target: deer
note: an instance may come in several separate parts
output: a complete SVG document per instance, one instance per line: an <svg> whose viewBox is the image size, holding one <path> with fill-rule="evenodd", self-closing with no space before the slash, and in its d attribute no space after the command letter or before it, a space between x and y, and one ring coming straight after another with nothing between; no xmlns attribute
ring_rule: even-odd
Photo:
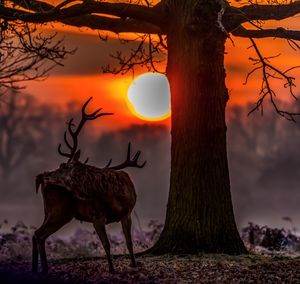
<svg viewBox="0 0 300 284"><path fill-rule="evenodd" d="M122 163L115 166L111 166L112 158L104 168L100 168L87 164L88 158L84 163L80 162L80 149L78 149L78 137L81 130L87 121L94 120L103 116L113 115L113 113L101 113L102 107L91 113L86 113L86 107L92 99L91 96L83 105L81 109L81 119L77 127L73 122L73 117L67 124L67 129L64 133L64 138L65 146L68 150L62 151L62 143L58 147L58 153L63 157L68 158L67 162L60 164L59 168L53 171L41 173L36 178L36 193L40 190L43 196L44 212L44 220L42 224L34 233L32 239L32 273L38 272L38 262L40 257L42 273L48 274L48 265L45 247L45 242L48 237L57 231L74 218L80 221L92 223L105 251L110 274L115 271L112 260L110 249L110 243L106 231L105 225L115 222L121 222L124 235L131 262L131 266L136 267L136 263L131 235L131 214L136 202L136 194L133 182L127 173L121 170L128 167L143 168L147 162L139 164L138 160L142 151L138 151L132 158L131 151L131 143L128 144L126 160Z"/></svg>

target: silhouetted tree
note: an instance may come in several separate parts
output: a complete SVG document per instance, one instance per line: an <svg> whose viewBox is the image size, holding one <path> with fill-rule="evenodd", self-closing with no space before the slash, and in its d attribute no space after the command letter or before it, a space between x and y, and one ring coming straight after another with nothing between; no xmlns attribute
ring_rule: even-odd
<svg viewBox="0 0 300 284"><path fill-rule="evenodd" d="M251 0L248 5L238 4L234 5L224 0L162 0L153 7L146 1L122 3L99 1L84 1L66 0L55 6L43 1L33 0L7 0L1 8L1 17L9 23L16 21L38 23L57 21L77 27L89 27L96 30L105 30L117 33L127 32L145 34L140 37L137 49L127 58L120 53L115 56L121 65L120 70L112 70L116 73L125 73L137 63L155 69L155 54L164 49L168 52L167 75L170 83L172 96L172 131L170 191L165 226L161 236L152 251L156 253L178 253L219 252L237 254L246 252L235 224L231 199L226 144L225 110L228 99L228 93L225 83L225 70L224 66L225 42L233 36L249 38L258 58L250 58L255 65L253 71L261 71L263 80L259 99L255 109L262 109L263 103L268 97L279 114L293 121L295 113L286 112L278 108L271 82L280 77L293 95L294 78L288 74L292 69L282 71L270 64L269 58L264 57L253 38L275 37L288 40L289 44L296 49L300 48L296 41L300 39L300 31L287 30L281 27L274 29L264 28L262 21L286 19L300 13L300 1L287 1L269 0L267 6Z"/></svg>
<svg viewBox="0 0 300 284"><path fill-rule="evenodd" d="M23 164L32 154L38 150L38 146L44 136L45 123L45 114L37 105L35 101L31 96L19 93L15 89L11 89L2 100L0 107L0 174L2 181L7 181L13 171Z"/></svg>

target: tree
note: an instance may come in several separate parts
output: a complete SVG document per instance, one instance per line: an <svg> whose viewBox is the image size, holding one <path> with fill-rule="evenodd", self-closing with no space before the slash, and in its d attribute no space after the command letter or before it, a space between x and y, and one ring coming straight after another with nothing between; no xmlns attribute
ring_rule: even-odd
<svg viewBox="0 0 300 284"><path fill-rule="evenodd" d="M49 127L49 120L47 123L45 116L45 110L41 109L41 107L36 105L34 98L28 95L22 94L14 89L10 89L10 90L3 99L2 103L0 106L0 176L4 182L7 182L12 175L13 171L22 165L31 155L37 151L39 145L44 137L45 128ZM9 189L5 188L3 189L7 190Z"/></svg>
<svg viewBox="0 0 300 284"><path fill-rule="evenodd" d="M258 38L275 37L288 40L292 48L300 48L296 41L300 40L300 31L288 30L281 27L274 29L264 29L262 21L286 19L300 13L300 1L268 1L268 5L253 1L245 5L239 3L235 6L224 0L163 0L152 7L148 1L134 3L130 1L126 3L98 1L79 1L67 0L55 6L45 2L36 0L7 0L1 8L1 17L6 21L41 23L56 21L78 27L89 27L96 30L104 30L116 33L138 33L148 35L148 51L141 45L147 41L143 36L137 50L127 59L119 53L115 56L121 64L121 73L125 72L137 63L155 67L153 55L162 47L167 49L168 59L166 72L170 83L172 96L172 133L170 189L165 226L159 240L152 250L153 253L193 253L204 252L238 254L246 252L236 227L232 207L226 145L226 133L225 110L228 99L228 93L225 83L226 72L224 66L225 42L233 36L250 38L252 46L257 54L257 59L253 58L254 68L250 75L256 71L262 71L263 81L259 99L254 109L262 109L265 99L270 99L277 112L288 119L293 120L296 114L279 109L276 103L275 96L271 81L279 77L285 81L285 85L293 96L294 77L288 75L290 70L282 71L270 64L270 59L262 55L254 39ZM156 42L152 42L153 35L158 35ZM252 28L248 29L249 23Z"/></svg>

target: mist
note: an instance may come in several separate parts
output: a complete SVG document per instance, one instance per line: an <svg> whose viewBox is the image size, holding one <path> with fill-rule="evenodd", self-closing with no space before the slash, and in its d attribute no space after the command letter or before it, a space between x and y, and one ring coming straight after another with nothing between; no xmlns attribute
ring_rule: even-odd
<svg viewBox="0 0 300 284"><path fill-rule="evenodd" d="M296 226L299 225L300 211L299 205L300 195L300 157L299 153L300 139L300 128L299 123L290 122L276 114L270 106L266 106L262 117L259 112L248 116L250 106L229 108L227 112L228 136L228 153L230 172L232 196L237 223L240 229L250 221L263 225L282 227L289 226L282 218L287 216L292 218ZM35 122L32 127L28 126L25 134L21 130L25 128L21 126L15 131L19 136L11 145L11 153L20 152L26 141L26 155L14 166L7 170L2 162L0 166L0 221L7 219L11 225L20 220L31 225L37 226L41 224L44 214L41 194L36 194L34 183L36 174L57 168L65 159L57 154L57 144L62 142L67 119L74 116L79 110L79 106L70 104L64 111L53 106L40 105L36 99L30 103L27 118L34 114ZM127 169L134 182L138 197L135 209L143 226L153 219L163 222L166 210L169 185L170 163L170 145L171 141L170 130L166 126L148 123L143 125L132 125L127 128L116 131L106 132L87 126L80 137L80 147L82 151L82 160L89 156L89 163L99 167L104 167L111 158L113 166L125 160L128 142L132 144L132 153L138 150L143 151L139 162L148 161L144 169ZM1 120L7 113L1 104ZM81 226L78 221L71 226ZM0 135L4 135L2 130Z"/></svg>

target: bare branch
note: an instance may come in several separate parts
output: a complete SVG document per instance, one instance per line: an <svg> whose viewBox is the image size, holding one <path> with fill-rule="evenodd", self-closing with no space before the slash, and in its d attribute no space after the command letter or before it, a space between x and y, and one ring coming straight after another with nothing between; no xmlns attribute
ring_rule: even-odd
<svg viewBox="0 0 300 284"><path fill-rule="evenodd" d="M79 16L85 14L103 14L107 15L114 16L124 19L128 18L145 21L154 24L160 23L161 17L159 14L159 10L148 7L141 5L132 4L128 3L114 3L94 1L93 0L85 1L81 1L82 3L69 6L67 8L63 8L66 4L75 3L79 2L75 0L66 1L56 6L48 5L48 10L45 5L43 10L40 4L44 2L40 1L30 0L11 0L12 3L26 9L30 11L32 10L38 13L31 13L32 20L42 17L46 18L46 21L52 17L58 20L60 19ZM23 16L25 17L29 17L27 14ZM9 10L7 8L2 11Z"/></svg>
<svg viewBox="0 0 300 284"><path fill-rule="evenodd" d="M276 3L268 5L252 4L239 7L228 6L225 11L224 20L224 24L227 28L228 31L231 31L243 23L248 22L259 20L281 20L300 14L300 1L298 0L293 2L291 0L289 4L280 4Z"/></svg>
<svg viewBox="0 0 300 284"><path fill-rule="evenodd" d="M287 39L287 41L289 45L292 49L296 51L296 50L300 50L300 45L295 41L291 39Z"/></svg>
<svg viewBox="0 0 300 284"><path fill-rule="evenodd" d="M0 7L1 18L8 20L20 20L33 23L44 23L54 21L59 21L63 23L80 27L83 26L95 29L108 30L116 33L125 32L156 33L161 33L160 27L163 20L159 7L148 7L140 5L125 3L117 3L97 2L92 0L84 2L80 4L75 4L66 8L62 8L67 4L78 1L66 1L62 4L55 6L41 1L27 0L11 0L13 4L25 9L29 10L29 12L15 8L4 7ZM102 14L100 15L93 15L95 14ZM119 18L111 18L115 17Z"/></svg>
<svg viewBox="0 0 300 284"><path fill-rule="evenodd" d="M296 15L300 13L300 1L291 2L289 4L285 4L265 5L254 5L254 4L241 7L239 9L243 15L244 15L248 18L246 19L255 20L282 20Z"/></svg>
<svg viewBox="0 0 300 284"><path fill-rule="evenodd" d="M57 65L62 65L62 61L66 56L75 52L75 50L67 50L63 45L63 40L61 39L56 40L56 34L48 35L38 32L34 26L32 25L17 23L7 23L5 29L0 29L0 90L3 95L6 89L20 87L17 83L30 80L41 80L46 78L47 73Z"/></svg>
<svg viewBox="0 0 300 284"><path fill-rule="evenodd" d="M290 30L288 30L283 28L271 29L267 29L251 30L247 29L242 26L240 26L232 32L233 36L252 38L260 38L273 37L285 39L294 40L300 41L300 31Z"/></svg>
<svg viewBox="0 0 300 284"><path fill-rule="evenodd" d="M116 75L119 74L123 75L131 71L133 75L136 67L146 68L148 72L154 71L155 72L164 74L164 71L160 70L159 66L165 59L166 55L165 51L166 45L165 41L162 36L157 37L149 35L138 35L135 39L131 40L124 40L120 38L120 42L124 45L125 44L136 44L130 51L129 55L122 51L118 51L114 54L111 54L111 57L117 61L118 67L111 68L110 64L102 69L104 73L112 73Z"/></svg>
<svg viewBox="0 0 300 284"><path fill-rule="evenodd" d="M123 33L127 32L138 33L157 34L162 32L160 28L154 25L150 24L146 22L129 19L124 20L120 19L115 19L107 17L102 16L88 15L83 15L83 16L62 20L61 22L68 25L79 27L86 27L97 30L110 31L116 33Z"/></svg>
<svg viewBox="0 0 300 284"><path fill-rule="evenodd" d="M251 110L249 114L259 109L263 114L263 105L266 98L269 98L270 101L277 113L288 120L295 121L295 116L300 115L300 113L295 113L279 109L277 102L275 98L276 94L271 85L271 80L274 79L285 80L284 87L289 89L290 95L295 99L297 99L293 91L294 91L295 83L294 85L295 78L288 75L288 72L296 68L300 68L300 66L296 66L292 68L282 71L275 67L270 63L270 59L274 58L279 56L279 55L268 57L263 56L254 40L250 38L253 47L258 57L259 58L248 58L253 62L254 68L247 76L245 84L246 84L250 76L257 71L260 70L262 71L262 83L260 93L260 98L257 102L255 107Z"/></svg>

